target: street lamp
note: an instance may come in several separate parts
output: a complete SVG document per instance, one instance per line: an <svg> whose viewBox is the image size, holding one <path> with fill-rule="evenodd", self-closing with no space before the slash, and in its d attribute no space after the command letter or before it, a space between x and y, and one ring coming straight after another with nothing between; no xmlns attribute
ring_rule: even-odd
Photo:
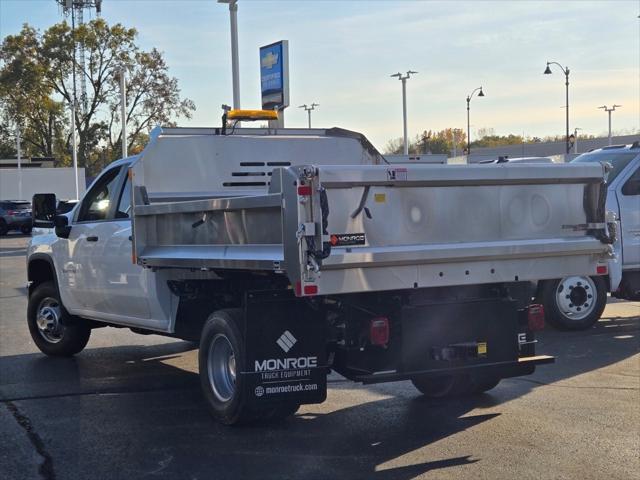
<svg viewBox="0 0 640 480"><path fill-rule="evenodd" d="M311 129L311 111L312 111L320 104L314 103L312 103L309 107L306 103L298 107L299 108L304 108L305 110L308 114L308 128Z"/></svg>
<svg viewBox="0 0 640 480"><path fill-rule="evenodd" d="M616 110L616 107L622 107L622 105L619 105L615 104L610 108L609 108L605 105L597 108L601 109L605 109L603 110L608 113L608 145L612 145L612 139L611 118L611 113Z"/></svg>
<svg viewBox="0 0 640 480"><path fill-rule="evenodd" d="M569 75L570 71L568 67L562 67L562 65L557 62L547 62L545 72L544 70L543 74L547 75L552 73L550 66L552 64L557 65L565 75L566 80L565 84L566 88L566 154L570 153L569 130Z"/></svg>
<svg viewBox="0 0 640 480"><path fill-rule="evenodd" d="M466 99L467 105L467 155L470 155L470 103L471 99L476 92L479 91L477 97L483 97L485 96L483 92L482 87L478 87L472 91L470 95L468 95Z"/></svg>
<svg viewBox="0 0 640 480"><path fill-rule="evenodd" d="M574 148L574 154L577 154L578 152L578 131L583 129L579 127L575 127L574 132L574 137L575 139L573 144Z"/></svg>
<svg viewBox="0 0 640 480"><path fill-rule="evenodd" d="M231 41L232 71L233 97L233 109L240 109L240 97L239 74L238 43L237 14L238 9L237 0L218 0L218 3L229 4L230 19Z"/></svg>
<svg viewBox="0 0 640 480"><path fill-rule="evenodd" d="M403 133L404 143L403 149L404 155L408 155L408 146L407 123L407 118L406 95L406 80L413 74L419 73L415 71L407 71L405 76L398 72L398 73L390 75L392 77L397 77L402 83L402 90L403 112Z"/></svg>

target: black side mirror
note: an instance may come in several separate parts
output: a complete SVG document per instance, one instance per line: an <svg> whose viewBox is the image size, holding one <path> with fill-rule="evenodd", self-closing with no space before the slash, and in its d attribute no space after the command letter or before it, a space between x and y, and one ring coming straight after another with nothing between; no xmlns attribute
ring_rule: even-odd
<svg viewBox="0 0 640 480"><path fill-rule="evenodd" d="M32 199L32 221L33 227L48 228L54 227L54 218L56 215L56 209L57 203L55 194L47 193L43 194L35 194Z"/></svg>
<svg viewBox="0 0 640 480"><path fill-rule="evenodd" d="M71 230L71 226L67 224L69 223L67 215L56 215L53 222L55 227L55 232L58 237L67 239L69 237Z"/></svg>

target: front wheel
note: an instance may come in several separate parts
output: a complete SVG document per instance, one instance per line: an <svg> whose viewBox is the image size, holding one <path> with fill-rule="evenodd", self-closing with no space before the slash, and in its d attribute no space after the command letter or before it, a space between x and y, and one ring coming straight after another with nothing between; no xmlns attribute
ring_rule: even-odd
<svg viewBox="0 0 640 480"><path fill-rule="evenodd" d="M28 327L33 341L41 351L47 355L68 357L76 354L83 350L89 339L91 332L90 327L80 319L71 316L64 308L60 300L58 290L53 282L44 282L36 287L29 298L27 312Z"/></svg>
<svg viewBox="0 0 640 480"><path fill-rule="evenodd" d="M571 276L558 280L548 281L543 284L541 291L541 302L544 306L547 321L558 328L566 330L584 330L593 326L600 318L606 306L607 298L607 289L606 280L600 276L589 277Z"/></svg>
<svg viewBox="0 0 640 480"><path fill-rule="evenodd" d="M32 227L30 226L22 226L20 230L21 230L21 234L22 233L25 235L31 235L32 231Z"/></svg>

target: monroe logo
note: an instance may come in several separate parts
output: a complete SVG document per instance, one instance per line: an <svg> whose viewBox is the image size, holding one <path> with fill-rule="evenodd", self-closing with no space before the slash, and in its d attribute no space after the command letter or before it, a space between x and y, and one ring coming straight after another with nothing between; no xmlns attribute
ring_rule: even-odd
<svg viewBox="0 0 640 480"><path fill-rule="evenodd" d="M281 370L297 369L312 368L317 367L317 359L316 355L311 357L288 358L280 359L268 359L260 361L256 360L255 363L255 371L257 372Z"/></svg>
<svg viewBox="0 0 640 480"><path fill-rule="evenodd" d="M298 340L286 329L283 334L280 336L276 342L285 353L289 352L289 351L295 344Z"/></svg>
<svg viewBox="0 0 640 480"><path fill-rule="evenodd" d="M366 238L364 233L353 233L349 234L332 234L330 237L330 242L332 246L343 246L364 245L366 242Z"/></svg>

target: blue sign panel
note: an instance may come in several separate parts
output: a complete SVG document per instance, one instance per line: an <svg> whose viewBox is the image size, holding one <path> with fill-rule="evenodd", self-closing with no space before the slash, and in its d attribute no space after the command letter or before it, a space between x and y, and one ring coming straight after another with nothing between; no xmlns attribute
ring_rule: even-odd
<svg viewBox="0 0 640 480"><path fill-rule="evenodd" d="M269 45L260 48L260 66L262 109L282 109L287 106L289 102L288 93L288 44L286 40Z"/></svg>

